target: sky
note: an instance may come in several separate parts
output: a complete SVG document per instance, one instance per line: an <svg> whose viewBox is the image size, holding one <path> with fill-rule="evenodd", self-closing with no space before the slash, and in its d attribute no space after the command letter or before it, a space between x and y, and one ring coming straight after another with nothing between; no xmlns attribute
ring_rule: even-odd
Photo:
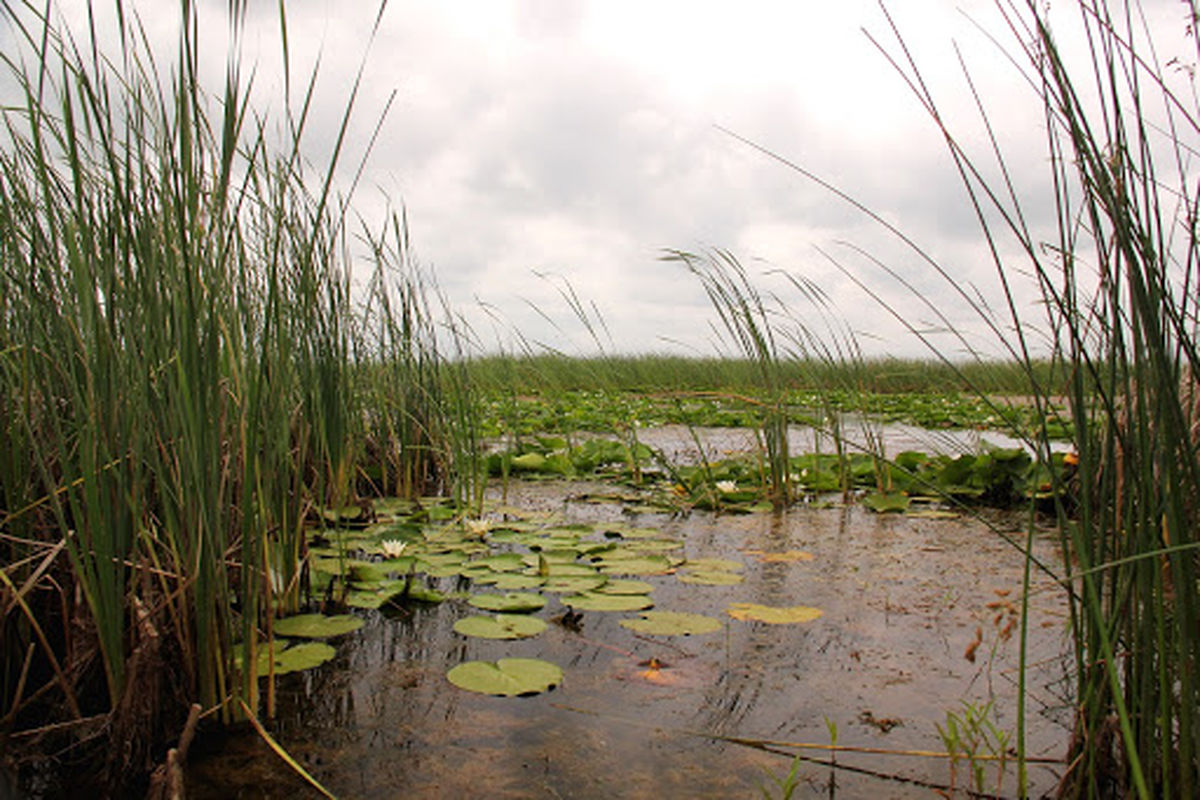
<svg viewBox="0 0 1200 800"><path fill-rule="evenodd" d="M995 268L938 129L878 46L895 55L902 51L880 4L866 0L699 2L630 0L391 0L384 9L366 0L286 3L293 89L316 68L315 114L305 146L315 164L327 157L358 71L363 74L343 162L342 185L363 165L352 203L356 215L375 228L391 210L405 209L417 261L433 273L450 306L468 322L481 350L542 348L592 354L597 347L563 296L572 293L603 322L600 344L607 353L729 353L701 283L664 252L728 250L765 292L777 294L786 318L820 332L825 318L784 276L814 284L827 296L827 315L869 355L926 356L930 352L906 328L929 331L932 344L952 359L972 350L1002 356L996 336L944 278L878 220L894 225L955 280L989 302L999 301ZM1038 100L1009 58L1018 46L990 0L903 0L887 8L958 138L987 163L988 148L963 67L987 106L1034 228L1050 222L1043 117ZM257 109L277 116L284 107L277 3L251 2L243 37L242 64L254 66ZM224 74L225 0L202 0L200 35L214 88ZM1175 0L1150 0L1146 12L1166 34L1161 59L1188 55L1183 6ZM178 20L173 2L134 2L151 36L169 49ZM873 211L877 219L746 142L751 142L810 172ZM1017 281L1017 304L1032 331L1042 317L1032 285ZM67 20L83 19L76 0L58 4ZM1021 257L1002 243L1011 274L1017 274ZM963 337L936 333L950 323Z"/></svg>

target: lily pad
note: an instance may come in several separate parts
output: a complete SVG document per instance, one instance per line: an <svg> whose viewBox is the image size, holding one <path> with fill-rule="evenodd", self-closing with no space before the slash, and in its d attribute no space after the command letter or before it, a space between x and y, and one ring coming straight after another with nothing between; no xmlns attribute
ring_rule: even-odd
<svg viewBox="0 0 1200 800"><path fill-rule="evenodd" d="M471 595L468 599L468 603L474 607L492 611L514 613L521 613L537 611L545 605L545 598L537 594L522 592L510 592L502 594L483 593Z"/></svg>
<svg viewBox="0 0 1200 800"><path fill-rule="evenodd" d="M732 572L711 570L692 570L678 576L678 580L682 583L696 585L733 585L743 582L743 576Z"/></svg>
<svg viewBox="0 0 1200 800"><path fill-rule="evenodd" d="M749 603L733 603L728 607L727 612L731 617L741 620L758 621L774 624L791 624L809 622L821 617L824 611L816 608L804 606L782 607L775 607Z"/></svg>
<svg viewBox="0 0 1200 800"><path fill-rule="evenodd" d="M484 616L480 615L463 618L456 621L453 627L455 631L461 635L492 639L517 639L535 636L546 629L547 623L540 618L517 614L498 614L493 616Z"/></svg>
<svg viewBox="0 0 1200 800"><path fill-rule="evenodd" d="M648 594L654 590L653 585L647 582L633 579L610 579L608 582L595 591L605 594L622 595L631 595Z"/></svg>
<svg viewBox="0 0 1200 800"><path fill-rule="evenodd" d="M653 601L645 594L605 594L588 592L562 597L561 602L575 610L598 611L634 611L649 608L653 605Z"/></svg>
<svg viewBox="0 0 1200 800"><path fill-rule="evenodd" d="M876 491L865 495L862 499L863 505L877 513L902 512L907 510L911 501L908 495L902 492L882 492Z"/></svg>
<svg viewBox="0 0 1200 800"><path fill-rule="evenodd" d="M484 694L503 696L514 696L540 693L561 683L563 678L562 670L556 665L539 659L503 658L496 662L472 661L457 665L447 672L447 679L460 688Z"/></svg>
<svg viewBox="0 0 1200 800"><path fill-rule="evenodd" d="M546 580L541 590L545 592L564 594L569 593L582 593L594 591L604 585L608 579L603 576L593 574L589 576L568 576L556 577L552 576Z"/></svg>
<svg viewBox="0 0 1200 800"><path fill-rule="evenodd" d="M276 649L274 656L274 675L280 675L314 668L332 659L336 655L336 651L329 643L310 641L301 643L282 649ZM262 676L270 673L270 658L266 645L261 645L257 659L257 675Z"/></svg>
<svg viewBox="0 0 1200 800"><path fill-rule="evenodd" d="M605 559L597 563L603 574L629 575L650 575L665 574L671 571L671 561L664 557L655 555L636 558L624 558L612 560Z"/></svg>
<svg viewBox="0 0 1200 800"><path fill-rule="evenodd" d="M496 575L494 579L490 579L487 581L497 589L502 590L512 590L527 589L541 586L546 580L541 576L507 573Z"/></svg>
<svg viewBox="0 0 1200 800"><path fill-rule="evenodd" d="M620 621L620 625L639 633L657 635L687 635L711 633L721 629L722 623L718 619L698 614L683 612L643 611L640 619L628 619Z"/></svg>
<svg viewBox="0 0 1200 800"><path fill-rule="evenodd" d="M361 618L349 614L326 617L320 614L303 614L277 620L274 624L274 632L279 636L310 638L327 638L339 636L356 630L365 623Z"/></svg>

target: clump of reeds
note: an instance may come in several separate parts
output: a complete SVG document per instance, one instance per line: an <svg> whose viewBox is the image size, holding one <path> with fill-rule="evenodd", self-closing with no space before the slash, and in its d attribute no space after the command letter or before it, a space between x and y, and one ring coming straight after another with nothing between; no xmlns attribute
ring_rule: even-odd
<svg viewBox="0 0 1200 800"><path fill-rule="evenodd" d="M1200 141L1200 114L1192 94L1177 91L1169 68L1157 61L1154 34L1136 2L1074 4L1086 50L1080 62L1065 57L1045 6L1032 3L996 5L1018 44L1013 58L1044 111L1056 228L1054 241L1042 242L1013 178L982 99L975 97L992 145L996 182L984 177L983 164L960 146L905 47L892 59L944 135L989 245L1011 334L933 259L926 259L985 320L1032 380L1037 407L1048 408L1052 394L1067 395L1078 458L1078 474L1058 505L1063 581L1069 590L1075 669L1077 716L1061 791L1065 796L1195 796L1200 789L1200 589L1197 585L1200 518L1200 451L1196 433L1197 305L1200 253L1195 223L1200 211L1200 186L1190 165ZM1038 327L1048 332L1051 382L1036 379L1029 313L1015 302L1011 284L1023 273L1035 279L1046 315ZM1029 441L1040 459L1048 461L1049 439L1044 428ZM1019 264L1000 255L1005 237L1016 243L1025 260ZM1198 18L1196 3L1185 2L1188 27ZM1017 743L1023 757L1023 729Z"/></svg>
<svg viewBox="0 0 1200 800"><path fill-rule="evenodd" d="M1200 107L1170 66L1157 61L1154 37L1138 2L1072 4L1085 48L1082 61L1070 62L1059 48L1048 5L996 3L1003 24L1018 42L1012 57L1045 113L1054 241L1043 241L1028 208L1039 198L1021 197L982 98L975 97L998 179L987 179L982 161L962 149L901 37L897 53L886 52L944 136L992 255L1002 305L995 309L882 217L791 161L758 148L866 213L918 254L980 318L1029 383L1033 405L1048 417L1056 396L1066 395L1075 439L1078 473L1054 493L1063 555L1060 576L1069 593L1077 717L1060 792L1065 796L1191 797L1200 792L1200 507L1200 410L1197 406L1197 287L1200 283L1200 187L1192 164L1200 143ZM987 363L957 364L869 285L868 279L843 265L843 274L880 301L951 370L981 394L988 391ZM1046 316L1035 321L1015 298L1014 282L1032 275ZM1042 464L1051 464L1049 424L1026 441ZM1021 700L1016 743L1024 795L1024 704ZM1200 9L1191 1L1181 4L1192 39ZM886 277L911 291L911 283L869 255ZM966 341L925 295L915 299ZM1002 255L1006 238L1017 246L1020 262ZM1035 328L1047 332L1045 351L1032 339ZM1033 568L1031 523L1025 555Z"/></svg>
<svg viewBox="0 0 1200 800"><path fill-rule="evenodd" d="M229 55L224 91L212 98L201 85L196 7L183 0L176 57L162 74L133 15L117 3L118 42L76 42L55 22L53 6L6 4L3 16L19 47L3 59L23 101L4 109L0 171L0 493L0 731L63 731L94 715L106 716L106 738L91 738L92 753L110 753L102 778L111 792L148 770L155 744L177 729L193 700L227 720L260 703L253 666L275 616L302 603L306 525L322 508L350 503L365 484L382 491L418 494L436 488L461 464L449 464L441 441L447 426L438 405L446 388L421 284L407 273L400 230L391 248L373 240L376 305L361 313L351 286L353 258L345 244L345 198L334 197L331 177L340 157L341 139L324 172L313 173L300 154L308 111L287 119L280 142L251 111L236 52ZM230 3L232 41L237 42L245 4ZM399 307L386 303L398 293L381 285L399 274Z"/></svg>

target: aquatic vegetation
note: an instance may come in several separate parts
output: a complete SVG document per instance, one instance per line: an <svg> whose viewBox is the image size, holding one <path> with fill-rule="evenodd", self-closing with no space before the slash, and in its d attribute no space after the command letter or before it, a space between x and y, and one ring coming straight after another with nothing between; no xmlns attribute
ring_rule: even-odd
<svg viewBox="0 0 1200 800"><path fill-rule="evenodd" d="M454 623L455 632L465 636L493 639L514 639L525 638L537 635L546 629L547 624L539 618L523 614L497 614L490 616L473 616L461 618Z"/></svg>
<svg viewBox="0 0 1200 800"><path fill-rule="evenodd" d="M502 658L496 662L470 661L457 665L448 671L446 677L454 685L472 692L502 696L517 696L541 693L562 683L564 673L557 665L537 659L515 658Z"/></svg>
<svg viewBox="0 0 1200 800"><path fill-rule="evenodd" d="M747 621L757 621L772 624L794 624L810 622L817 619L824 614L820 609L805 606L775 607L752 603L731 603L727 610L728 615L736 619Z"/></svg>
<svg viewBox="0 0 1200 800"><path fill-rule="evenodd" d="M722 629L722 623L718 619L704 615L686 612L656 611L643 611L638 619L627 619L619 621L621 626L642 634L668 636L686 636L713 633Z"/></svg>
<svg viewBox="0 0 1200 800"><path fill-rule="evenodd" d="M333 638L344 635L359 629L364 623L362 619L356 616L347 614L343 615L327 616L319 614L303 614L284 618L272 622L274 631L278 636L317 639Z"/></svg>

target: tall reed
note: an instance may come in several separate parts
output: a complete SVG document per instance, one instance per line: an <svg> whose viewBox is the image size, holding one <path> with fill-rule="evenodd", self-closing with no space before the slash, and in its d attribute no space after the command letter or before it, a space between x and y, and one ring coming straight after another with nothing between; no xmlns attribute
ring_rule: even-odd
<svg viewBox="0 0 1200 800"><path fill-rule="evenodd" d="M436 453L444 427L434 418L444 382L421 283L403 278L401 306L360 306L351 282L356 256L345 240L347 198L334 196L332 176L341 157L342 135L323 171L314 172L301 155L313 88L277 138L253 112L236 51L246 6L230 3L232 42L223 90L213 98L202 86L197 8L181 0L178 47L164 75L134 14L116 0L118 42L75 41L39 3L5 4L3 18L20 46L2 59L24 102L5 109L0 165L0 426L0 727L7 731L105 713L113 737L131 747L111 749L103 777L111 792L148 768L153 746L178 724L193 700L232 719L241 700L256 709L260 683L251 668L276 616L301 603L307 521L321 508L356 499L361 474L385 475L375 488L417 494L434 488L457 466ZM407 275L402 249L376 242L365 258L377 275ZM404 393L398 414L378 399ZM354 100L344 110L342 134Z"/></svg>
<svg viewBox="0 0 1200 800"><path fill-rule="evenodd" d="M1030 209L1046 198L1022 197L982 97L974 95L990 147L991 180L982 158L964 150L898 32L895 49L881 47L943 134L994 261L997 294L1005 300L998 312L885 219L797 164L767 153L862 210L913 250L988 327L1033 385L1032 401L1043 413L1065 386L1078 456L1078 472L1060 495L1057 512L1074 647L1076 721L1061 791L1065 796L1193 797L1200 791L1200 583L1200 503L1200 406L1197 402L1197 290L1200 259L1195 222L1200 215L1200 187L1191 161L1200 144L1200 111L1168 67L1157 61L1155 37L1138 2L1094 3L1083 0L1071 5L1086 55L1075 62L1063 55L1048 7L1036 2L995 4L1015 43L1011 56L1044 112L1055 239L1043 242ZM856 271L842 265L843 275L875 297L949 366L955 365ZM1046 317L1035 320L1017 300L1016 281L1032 275ZM1028 441L1043 464L1049 464L1050 437L1045 426ZM1049 370L1030 337L1034 328L1048 332ZM1018 748L1024 794L1024 701L1018 709ZM868 256L888 279L913 292L900 274ZM1185 1L1188 30L1193 32L1200 8ZM947 322L928 295L915 294L915 300ZM1003 256L1012 242L1024 260Z"/></svg>

